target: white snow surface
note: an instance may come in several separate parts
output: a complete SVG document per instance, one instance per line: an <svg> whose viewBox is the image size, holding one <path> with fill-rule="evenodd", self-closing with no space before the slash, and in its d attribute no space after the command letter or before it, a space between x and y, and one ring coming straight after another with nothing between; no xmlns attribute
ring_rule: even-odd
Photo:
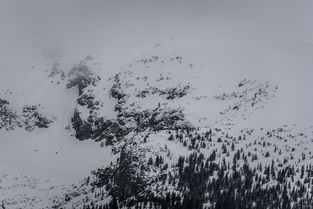
<svg viewBox="0 0 313 209"><path fill-rule="evenodd" d="M104 103L98 114L110 118L115 116L113 99L106 93L111 83L110 78L120 72L123 80L132 84L127 90L130 95L129 103L134 103L143 110L156 108L159 103L167 103L167 107L183 108L188 121L205 130L210 127L216 127L237 134L242 129L275 129L286 125L297 133L306 130L307 134L298 154L307 149L312 151L313 99L313 58L313 47L312 2L303 0L295 1L242 1L223 1L197 1L190 3L184 1L173 3L143 3L139 1L121 8L115 3L100 4L92 3L83 10L84 3L80 2L71 9L66 2L65 9L59 10L62 4L49 2L50 8L34 1L23 9L25 3L14 1L14 3L2 2L0 23L5 23L0 39L0 55L3 59L0 63L0 98L6 99L18 109L25 105L41 105L46 113L56 118L49 128L28 132L21 128L17 128L13 131L0 130L0 198L7 201L22 200L21 196L30 199L36 197L31 207L22 201L16 204L16 208L43 208L52 195L60 195L62 189L81 180L98 167L107 165L115 159L109 147L102 147L92 140L79 141L74 136L70 126L70 120L74 110L78 93L76 88L66 89L66 80L47 78L55 62L60 63L60 69L66 73L90 53L94 58L90 63L91 71L102 78L92 93ZM150 95L143 99L136 98L135 93L151 86L163 89L186 85L190 85L187 95L179 100L168 101L163 97L156 95ZM180 143L165 141L175 158L190 153ZM259 103L252 107L248 100L260 89L267 89ZM158 61L143 63L142 60L149 59L157 55ZM108 13L103 16L97 7L106 7ZM61 15L53 20L53 11L59 11ZM151 138L146 146L157 146ZM238 104L242 104L236 112L231 109ZM164 138L160 137L159 146L163 147ZM243 87L237 86L242 81L248 81ZM234 97L233 91L237 95L244 94L243 98ZM75 29L72 35L78 35L71 40L71 29ZM81 10L85 12L86 18L81 17ZM10 14L19 10L21 14ZM31 16L27 17L28 12L34 12ZM44 33L46 28L52 33ZM265 135L260 130L259 136ZM45 18L39 22L38 17ZM284 146L278 142L276 146ZM66 9L71 10L68 15Z"/></svg>

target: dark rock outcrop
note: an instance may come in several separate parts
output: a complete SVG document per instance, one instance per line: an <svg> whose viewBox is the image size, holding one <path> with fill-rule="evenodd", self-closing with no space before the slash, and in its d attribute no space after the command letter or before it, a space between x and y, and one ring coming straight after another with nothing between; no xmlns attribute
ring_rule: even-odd
<svg viewBox="0 0 313 209"><path fill-rule="evenodd" d="M49 126L53 121L54 120L50 119L46 116L39 110L38 106L24 106L22 112L23 113L18 113L11 107L9 102L3 99L0 99L0 129L4 128L7 130L13 130L17 127L23 127L28 131L33 131L36 127L41 128L48 128Z"/></svg>
<svg viewBox="0 0 313 209"><path fill-rule="evenodd" d="M67 84L67 88L71 88L75 86L77 86L79 91L79 95L81 95L83 94L83 90L88 86L92 84L94 86L95 86L97 81L101 79L100 78L99 76L95 76L89 69L85 62L82 62L78 65L73 67L71 71L68 73L68 77L70 77Z"/></svg>
<svg viewBox="0 0 313 209"><path fill-rule="evenodd" d="M7 130L12 130L17 126L21 126L21 122L19 120L17 113L10 107L10 103L6 100L0 98L0 129L4 128Z"/></svg>
<svg viewBox="0 0 313 209"><path fill-rule="evenodd" d="M29 131L35 130L34 129L35 127L44 128L48 128L50 123L52 123L52 120L49 119L45 116L39 111L37 106L24 106L22 113L23 118L26 118L24 119L25 129Z"/></svg>

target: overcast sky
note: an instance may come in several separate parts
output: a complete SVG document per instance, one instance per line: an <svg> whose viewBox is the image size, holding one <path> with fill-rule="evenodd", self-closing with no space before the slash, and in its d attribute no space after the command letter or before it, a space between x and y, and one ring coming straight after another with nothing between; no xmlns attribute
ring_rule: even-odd
<svg viewBox="0 0 313 209"><path fill-rule="evenodd" d="M313 0L262 0L258 1L244 0L195 0L191 1L183 0L136 0L124 1L120 0L108 1L87 1L79 0L73 1L49 0L1 0L0 7L0 23L1 27L0 40L1 71L15 71L29 65L36 60L37 56L46 55L53 57L63 56L63 59L75 60L86 54L91 54L108 60L108 66L113 66L118 62L124 62L131 57L158 43L173 37L186 37L198 34L204 34L211 31L225 35L251 38L262 37L279 37L283 39L294 39L300 42L307 43L313 43L313 31L312 16Z"/></svg>

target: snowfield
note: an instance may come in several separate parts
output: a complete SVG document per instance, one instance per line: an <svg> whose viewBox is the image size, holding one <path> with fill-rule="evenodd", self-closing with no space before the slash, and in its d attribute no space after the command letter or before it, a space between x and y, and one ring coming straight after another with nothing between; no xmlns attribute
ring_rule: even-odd
<svg viewBox="0 0 313 209"><path fill-rule="evenodd" d="M30 5L21 10L18 3L3 2L3 8L22 11L18 16L6 14L5 31L0 38L3 45L0 82L0 204L3 209L82 208L116 208L116 204L121 208L224 208L219 201L231 201L221 197L239 198L230 191L242 192L253 196L255 190L274 203L275 195L269 197L265 195L277 191L277 198L282 205L265 205L264 208L298 208L302 205L312 209L313 175L313 120L312 116L313 96L311 91L313 87L313 32L311 11L312 3L308 1L259 1L253 2L238 0L238 4L230 1L208 2L197 1L191 5L183 0L179 5L169 4L161 18L158 13L162 7L151 2L141 4L137 1L127 9L121 9L115 3L105 5L116 10L118 14L110 12L103 17L99 8L105 4L91 4L85 10L88 21L81 17L82 2L71 8L66 4L60 11L60 17L53 19L52 11L59 11L59 6L50 2L51 11L41 4L30 3L48 13L34 12L45 19L41 24L32 16L22 21L26 12L33 11ZM231 182L242 182L246 190L232 190L233 186ZM76 32L83 31L74 38L68 35L67 25ZM262 204L243 195L243 202L249 201L255 206ZM48 23L56 23L51 25L51 34L42 32ZM24 33L23 38L11 37L13 31ZM20 23L29 24L29 29L18 28ZM68 22L61 22L66 16L68 8L70 12ZM37 36L30 37L31 32L38 31Z"/></svg>

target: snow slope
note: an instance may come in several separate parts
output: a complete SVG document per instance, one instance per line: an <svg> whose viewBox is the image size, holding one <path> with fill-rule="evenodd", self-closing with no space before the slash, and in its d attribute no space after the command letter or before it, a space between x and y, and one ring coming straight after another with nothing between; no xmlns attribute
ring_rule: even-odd
<svg viewBox="0 0 313 209"><path fill-rule="evenodd" d="M143 4L138 1L125 10L115 3L104 5L91 4L83 10L82 3L75 4L72 10L66 5L59 18L53 19L53 12L45 14L41 12L50 10L44 5L32 3L21 10L19 5L24 3L3 3L3 10L22 11L16 16L5 13L4 25L5 29L1 37L1 57L0 98L7 100L17 113L26 105L40 105L44 113L54 118L53 123L46 129L36 128L31 133L19 127L10 132L0 128L0 201L9 208L49 208L53 197L63 195L93 170L113 164L118 156L112 152L112 147L90 140L80 141L76 138L71 119L76 107L87 119L89 109L77 104L78 89L66 87L69 77L48 77L55 63L59 63L58 68L66 74L90 53L95 58L86 62L90 70L102 79L96 85L87 88L102 105L95 115L111 119L116 118L118 114L114 109L116 102L109 92L114 82L114 76L119 73L124 93L128 95L125 105L128 111L154 110L160 105L165 110L177 109L182 110L186 121L204 132L215 128L223 130L215 135L213 141L228 134L237 137L245 131L248 142L241 141L235 146L260 155L258 160L270 164L272 159L282 162L292 148L296 147L293 160L289 160L288 164L299 167L312 163L312 113L313 97L311 93L313 86L312 78L313 32L311 11L312 3L308 1L256 1L233 1L206 2L198 1L191 5L187 2L159 5L151 2ZM138 145L143 149L147 149L145 159L157 155L163 155L168 162L174 164L181 155L186 156L192 152L177 141L168 141L166 131L151 135L146 144ZM174 88L184 89L186 86L186 94L180 98L167 99L167 93L159 93ZM273 153L274 146L284 150L281 156L274 155L267 159L262 157L267 152ZM101 9L93 11L96 6L108 8L119 12L109 12L103 17ZM220 149L221 144L214 144L202 152L208 156L214 148ZM33 13L35 17L25 18L34 5L40 10ZM53 11L59 11L60 5L49 3ZM43 32L48 23L54 23L49 30L51 34ZM148 131L131 139L140 141ZM264 141L272 144L265 148L257 143ZM169 157L162 151L165 145L170 151ZM47 18L38 24L36 15ZM86 11L87 19L81 18L81 10ZM298 162L303 153L307 154L306 160ZM77 35L76 39L71 37L71 28ZM145 97L136 96L146 90ZM30 28L19 28L22 23ZM273 130L274 134L267 134L268 130ZM68 22L61 21L69 16ZM251 136L246 133L253 129ZM131 138L132 131L125 139ZM289 140L281 141L280 136ZM232 155L226 159L231 162ZM75 201L68 203L69 208ZM71 11L67 17L67 8ZM37 36L30 36L34 31ZM12 36L16 32L21 35Z"/></svg>

